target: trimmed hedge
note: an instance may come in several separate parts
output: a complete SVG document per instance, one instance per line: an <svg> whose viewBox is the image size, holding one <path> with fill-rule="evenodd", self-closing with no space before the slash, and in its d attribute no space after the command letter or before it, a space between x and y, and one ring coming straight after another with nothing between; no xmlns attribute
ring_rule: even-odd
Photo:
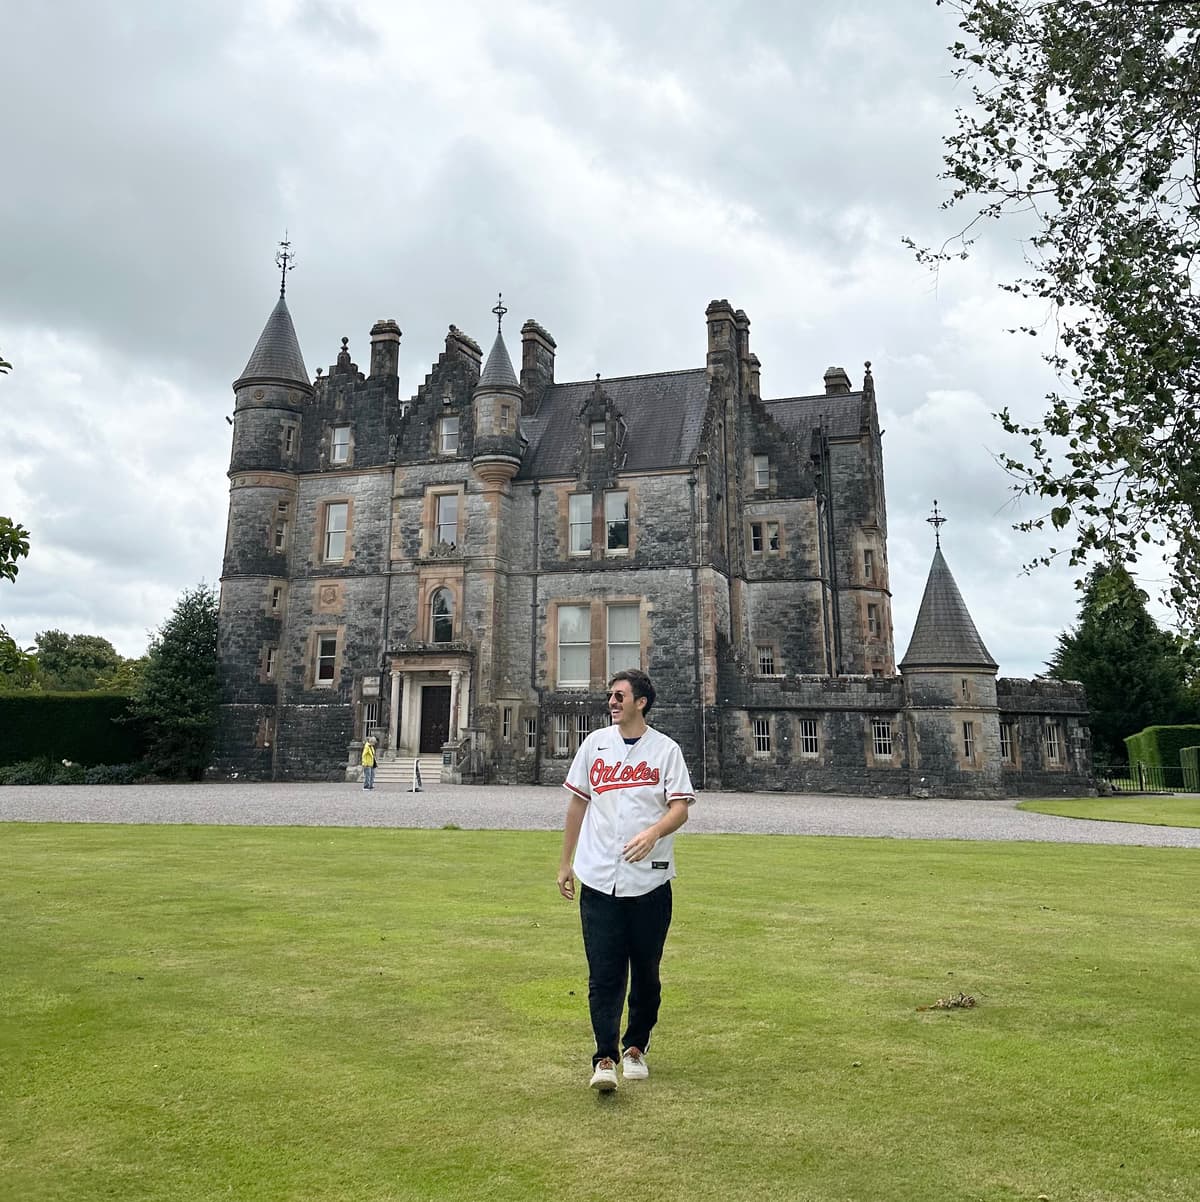
<svg viewBox="0 0 1200 1202"><path fill-rule="evenodd" d="M1125 739L1130 765L1138 762L1154 767L1180 768L1181 764L1181 751L1200 742L1200 724L1170 726L1151 726Z"/></svg>
<svg viewBox="0 0 1200 1202"><path fill-rule="evenodd" d="M1200 746L1191 746L1182 749L1180 755L1181 763L1183 770L1183 788L1190 792L1200 792Z"/></svg>
<svg viewBox="0 0 1200 1202"><path fill-rule="evenodd" d="M129 711L130 699L126 694L106 692L81 693L17 693L0 695L0 766L43 758L60 765L63 758L82 765L127 764L143 760L147 749L147 739L140 723L122 721Z"/></svg>

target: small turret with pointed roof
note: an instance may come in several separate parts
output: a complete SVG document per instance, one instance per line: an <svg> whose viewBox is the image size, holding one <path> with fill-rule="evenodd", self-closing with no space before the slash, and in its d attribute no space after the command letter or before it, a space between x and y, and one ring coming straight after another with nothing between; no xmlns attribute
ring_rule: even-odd
<svg viewBox="0 0 1200 1202"><path fill-rule="evenodd" d="M900 669L930 667L996 670L997 666L978 633L940 547L940 527L947 519L940 514L935 499L933 516L927 519L935 528L935 551L918 615L908 649L900 664Z"/></svg>
<svg viewBox="0 0 1200 1202"><path fill-rule="evenodd" d="M474 425L474 445L472 467L488 489L505 489L519 468L525 446L519 429L524 394L505 345L502 332L502 321L507 309L502 304L502 293L492 311L497 317L497 334L473 395Z"/></svg>
<svg viewBox="0 0 1200 1202"><path fill-rule="evenodd" d="M285 298L287 272L294 268L294 258L286 236L275 259L281 270L281 285L279 298L267 321L245 368L233 385L235 391L247 384L273 382L291 385L298 384L305 388L310 388L309 378L300 349L295 329Z"/></svg>

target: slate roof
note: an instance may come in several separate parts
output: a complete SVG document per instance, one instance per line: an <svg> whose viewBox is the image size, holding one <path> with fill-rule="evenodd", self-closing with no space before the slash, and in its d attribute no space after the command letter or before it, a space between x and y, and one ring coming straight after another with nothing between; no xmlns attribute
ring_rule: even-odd
<svg viewBox="0 0 1200 1202"><path fill-rule="evenodd" d="M859 435L862 422L863 392L853 392L846 394L823 394L799 397L764 400L763 404L769 415L806 449L810 444L813 431L823 423L830 437L854 437Z"/></svg>
<svg viewBox="0 0 1200 1202"><path fill-rule="evenodd" d="M935 666L996 669L997 665L982 642L956 584L939 547L935 552L910 644L900 664L901 669L908 667Z"/></svg>
<svg viewBox="0 0 1200 1202"><path fill-rule="evenodd" d="M708 394L707 372L704 367L690 370L600 380L600 387L628 428L621 449L626 453L623 465L618 455L618 470L635 471L689 464L698 450ZM580 414L593 398L596 380L549 385L534 416L521 417L521 431L530 443L519 475L525 478L576 474L585 446L585 432Z"/></svg>
<svg viewBox="0 0 1200 1202"><path fill-rule="evenodd" d="M281 295L268 319L246 366L235 384L234 388L251 379L271 379L308 385L310 381L302 356L292 319L285 300Z"/></svg>
<svg viewBox="0 0 1200 1202"><path fill-rule="evenodd" d="M519 383L501 333L499 330L479 380L480 386L519 388Z"/></svg>

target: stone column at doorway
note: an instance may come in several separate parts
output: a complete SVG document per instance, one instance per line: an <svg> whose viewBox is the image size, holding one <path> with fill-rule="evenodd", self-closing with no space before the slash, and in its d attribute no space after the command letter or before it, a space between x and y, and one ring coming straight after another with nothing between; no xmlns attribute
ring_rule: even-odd
<svg viewBox="0 0 1200 1202"><path fill-rule="evenodd" d="M399 743L398 738L399 732L401 672L393 670L391 676L391 684L389 722L389 748L393 756L399 754Z"/></svg>
<svg viewBox="0 0 1200 1202"><path fill-rule="evenodd" d="M449 728L449 740L457 741L459 734L459 723L458 719L461 689L461 682L462 672L457 670L451 670L450 675L451 682Z"/></svg>

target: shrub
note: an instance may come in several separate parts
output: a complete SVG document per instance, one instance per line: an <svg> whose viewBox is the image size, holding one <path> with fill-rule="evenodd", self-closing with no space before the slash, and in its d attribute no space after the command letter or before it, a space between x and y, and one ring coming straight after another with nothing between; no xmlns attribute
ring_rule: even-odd
<svg viewBox="0 0 1200 1202"><path fill-rule="evenodd" d="M93 692L89 693L16 693L0 695L0 765L17 763L43 757L57 764L64 758L86 765L110 762L126 763L142 759L146 749L145 735L141 726L128 720L130 700L125 694Z"/></svg>
<svg viewBox="0 0 1200 1202"><path fill-rule="evenodd" d="M1190 792L1200 792L1200 746L1191 746L1181 750L1180 757L1183 770L1183 788Z"/></svg>
<svg viewBox="0 0 1200 1202"><path fill-rule="evenodd" d="M47 757L23 761L0 767L0 784L13 785L41 785L51 783L55 772L55 766Z"/></svg>
<svg viewBox="0 0 1200 1202"><path fill-rule="evenodd" d="M1184 748L1195 744L1200 737L1200 725L1179 725L1175 726L1151 726L1125 739L1131 765L1138 762L1152 767L1179 768L1181 764L1180 753Z"/></svg>
<svg viewBox="0 0 1200 1202"><path fill-rule="evenodd" d="M75 763L65 762L59 765L54 766L52 777L49 783L57 785L69 785L84 784L86 771L85 766Z"/></svg>

